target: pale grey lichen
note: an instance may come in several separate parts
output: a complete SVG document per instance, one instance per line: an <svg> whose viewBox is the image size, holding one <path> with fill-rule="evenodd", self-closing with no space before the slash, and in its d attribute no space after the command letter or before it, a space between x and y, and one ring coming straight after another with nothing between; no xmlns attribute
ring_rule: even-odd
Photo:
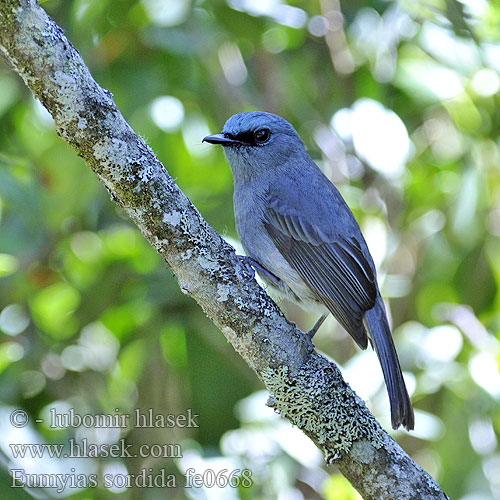
<svg viewBox="0 0 500 500"><path fill-rule="evenodd" d="M211 258L203 255L200 255L197 260L200 267L206 271L213 271L219 268L219 267L218 263Z"/></svg>
<svg viewBox="0 0 500 500"><path fill-rule="evenodd" d="M169 224L170 225L175 227L181 222L182 218L182 213L176 210L171 211L173 212L168 213L164 213L162 217L162 221Z"/></svg>
<svg viewBox="0 0 500 500"><path fill-rule="evenodd" d="M179 254L179 260L183 262L191 260L194 250L191 248L189 248Z"/></svg>
<svg viewBox="0 0 500 500"><path fill-rule="evenodd" d="M343 380L337 368L319 355L311 357L317 362L305 362L293 377L287 365L265 369L261 375L266 386L274 398L276 410L309 435L323 450L327 463L332 463L350 451L353 443L359 440L367 440L377 449L383 445L383 437L379 426L359 398L354 394Z"/></svg>
<svg viewBox="0 0 500 500"><path fill-rule="evenodd" d="M167 239L161 239L156 236L157 235L152 235L151 242L157 252L161 254L161 253L165 251L165 248L168 248L170 245L170 241Z"/></svg>
<svg viewBox="0 0 500 500"><path fill-rule="evenodd" d="M145 166L139 170L138 175L139 179L143 182L147 183L148 182L155 177L156 171L156 166L152 165L147 165L147 159L143 158L142 158L138 160L139 165L140 164L145 163Z"/></svg>
<svg viewBox="0 0 500 500"><path fill-rule="evenodd" d="M228 295L229 297L230 290L228 286L222 284L218 284L217 287L217 301L222 302L224 302L228 300Z"/></svg>
<svg viewBox="0 0 500 500"><path fill-rule="evenodd" d="M361 441L354 442L352 448L355 453L356 459L359 462L365 464L369 464L373 462L375 455L375 448L371 446L367 446L365 440Z"/></svg>

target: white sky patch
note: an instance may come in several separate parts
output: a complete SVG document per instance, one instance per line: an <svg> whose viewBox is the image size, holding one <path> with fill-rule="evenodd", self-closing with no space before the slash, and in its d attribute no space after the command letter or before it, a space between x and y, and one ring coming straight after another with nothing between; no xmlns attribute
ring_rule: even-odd
<svg viewBox="0 0 500 500"><path fill-rule="evenodd" d="M382 290L382 295L387 298L405 297L410 291L412 283L408 277L400 274L386 274L384 278L381 286Z"/></svg>
<svg viewBox="0 0 500 500"><path fill-rule="evenodd" d="M331 125L335 130L340 137L345 141L352 141L352 128L353 124L352 115L353 117L352 111L348 108L342 108L336 112L333 116L331 120Z"/></svg>
<svg viewBox="0 0 500 500"><path fill-rule="evenodd" d="M162 26L174 26L182 23L188 16L191 4L191 0L142 0L142 3L145 10L152 23Z"/></svg>
<svg viewBox="0 0 500 500"><path fill-rule="evenodd" d="M33 99L34 106L34 110L35 114L41 125L47 129L55 129L54 121L51 115L38 99Z"/></svg>
<svg viewBox="0 0 500 500"><path fill-rule="evenodd" d="M497 442L495 432L491 420L476 420L469 423L469 436L472 447L476 453L484 455L493 452L497 446Z"/></svg>
<svg viewBox="0 0 500 500"><path fill-rule="evenodd" d="M82 20L91 6L91 0L82 0L76 4L75 15L75 16L78 21L82 21Z"/></svg>
<svg viewBox="0 0 500 500"><path fill-rule="evenodd" d="M499 71L500 71L500 44L496 43L482 43L481 46L482 53L487 65Z"/></svg>
<svg viewBox="0 0 500 500"><path fill-rule="evenodd" d="M466 7L465 12L473 17L477 17L479 18L483 16L488 12L489 6L489 2L486 0L461 0L461 3Z"/></svg>
<svg viewBox="0 0 500 500"><path fill-rule="evenodd" d="M496 358L494 354L490 352L481 352L472 357L469 362L469 370L475 382L496 398L500 398L500 375Z"/></svg>
<svg viewBox="0 0 500 500"><path fill-rule="evenodd" d="M61 361L63 366L67 369L73 371L82 371L86 368L85 363L85 352L83 347L74 345L65 347L61 354Z"/></svg>
<svg viewBox="0 0 500 500"><path fill-rule="evenodd" d="M274 440L274 430L277 423L266 424L249 428L241 428L225 432L220 441L220 447L224 456L245 456L252 462L258 464L268 463L269 457L278 455L280 451L278 444Z"/></svg>
<svg viewBox="0 0 500 500"><path fill-rule="evenodd" d="M30 319L25 310L20 304L9 304L0 312L0 330L1 330L8 335L15 336L23 332L28 326L30 322Z"/></svg>
<svg viewBox="0 0 500 500"><path fill-rule="evenodd" d="M441 325L428 330L424 338L422 348L428 357L440 362L450 362L454 360L462 348L463 342L461 333L454 325Z"/></svg>
<svg viewBox="0 0 500 500"><path fill-rule="evenodd" d="M386 226L378 217L370 216L363 219L363 224L362 231L377 269L379 269L382 262L387 252L388 240L388 235Z"/></svg>
<svg viewBox="0 0 500 500"><path fill-rule="evenodd" d="M219 47L218 56L224 75L228 83L234 86L240 86L246 81L248 74L240 49L235 43L230 42L226 42Z"/></svg>
<svg viewBox="0 0 500 500"><path fill-rule="evenodd" d="M123 479L127 477L128 473L126 466L122 463L117 461L113 461L104 464L103 469L103 476L105 475L109 478L107 482L107 489L114 493L120 493L126 491L126 488Z"/></svg>
<svg viewBox="0 0 500 500"><path fill-rule="evenodd" d="M329 29L329 24L327 19L324 16L316 15L309 20L308 25L308 29L310 33L314 36L319 37L323 37L328 33Z"/></svg>
<svg viewBox="0 0 500 500"><path fill-rule="evenodd" d="M462 94L464 90L459 75L454 71L430 60L418 60L413 59L401 61L401 70L406 74L405 78L413 81L413 87L421 87L439 100L446 100L454 98Z"/></svg>
<svg viewBox="0 0 500 500"><path fill-rule="evenodd" d="M276 8L281 2L278 0L252 0L254 1L246 0L229 0L228 3L233 9L246 12L254 16L272 15L273 12Z"/></svg>
<svg viewBox="0 0 500 500"><path fill-rule="evenodd" d="M497 473L500 469L500 453L496 453L484 458L482 462L482 468L484 473L486 477L490 483L491 490L497 492L499 491L500 483L500 475ZM485 500L490 500L491 497L489 497Z"/></svg>
<svg viewBox="0 0 500 500"><path fill-rule="evenodd" d="M266 391L257 391L236 403L235 411L237 418L243 423L258 423L277 420L279 417L272 409L265 405L269 397L269 393Z"/></svg>
<svg viewBox="0 0 500 500"><path fill-rule="evenodd" d="M433 441L439 440L444 435L445 427L441 419L434 415L420 410L415 410L415 428L411 435L418 438Z"/></svg>
<svg viewBox="0 0 500 500"><path fill-rule="evenodd" d="M421 238L428 238L440 231L444 226L446 222L446 217L442 211L435 209L433 209L428 211L410 223L410 227L411 233Z"/></svg>
<svg viewBox="0 0 500 500"><path fill-rule="evenodd" d="M85 326L82 330L78 342L83 349L84 359L86 366L94 370L103 371L111 367L117 356L119 348L119 342L113 334L100 322L94 322Z"/></svg>
<svg viewBox="0 0 500 500"><path fill-rule="evenodd" d="M182 134L185 145L190 154L195 157L202 157L211 154L211 149L202 146L201 140L205 137L210 134L209 128L203 116L198 114L192 114L187 117L182 126Z"/></svg>
<svg viewBox="0 0 500 500"><path fill-rule="evenodd" d="M363 159L375 169L390 177L397 177L401 175L405 164L411 155L412 146L405 126L400 118L392 111L386 108L380 103L370 99L364 98L355 102L351 109L342 109L333 115L331 125L344 141L351 141L358 156Z"/></svg>
<svg viewBox="0 0 500 500"><path fill-rule="evenodd" d="M500 77L497 71L491 69L485 68L478 71L473 77L471 83L472 88L476 94L486 97L496 94L500 88Z"/></svg>
<svg viewBox="0 0 500 500"><path fill-rule="evenodd" d="M306 25L308 17L305 11L297 7L285 4L280 0L228 0L229 7L239 11L245 12L253 16L267 16L273 18L277 23L294 28L301 28Z"/></svg>
<svg viewBox="0 0 500 500"><path fill-rule="evenodd" d="M165 132L172 132L178 130L184 118L184 108L182 102L174 96L160 96L151 103L150 110L152 120L159 128Z"/></svg>
<svg viewBox="0 0 500 500"><path fill-rule="evenodd" d="M449 27L442 27L430 22L424 22L421 29L419 37L420 42L426 51L433 55L438 60L462 72L467 71L472 71L479 67L480 63L480 54L478 49L473 40L455 36Z"/></svg>
<svg viewBox="0 0 500 500"><path fill-rule="evenodd" d="M369 350L357 354L350 359L343 367L342 372L346 379L360 397L365 400L370 399L379 389L384 382L382 372L377 357L373 351Z"/></svg>
<svg viewBox="0 0 500 500"><path fill-rule="evenodd" d="M280 4L276 10L273 16L275 20L281 24L294 28L298 29L304 27L307 21L307 15L305 11L297 7L292 6L284 4Z"/></svg>
<svg viewBox="0 0 500 500"><path fill-rule="evenodd" d="M192 475L199 474L206 478L205 484L211 485L211 487L203 486L199 488L187 488L192 494L192 498L207 500L237 500L239 496L236 488L230 487L220 487L215 480L211 483L212 478L220 477L219 485L223 480L228 478L232 471L244 468L238 458L224 457L203 457L198 450L189 449L184 451L183 455L178 464L181 471L192 478L187 480L193 484Z"/></svg>
<svg viewBox="0 0 500 500"><path fill-rule="evenodd" d="M300 430L296 427L294 427L288 422L281 421L275 428L273 434L273 439L278 442L281 448L288 454L305 467L310 467L314 466L319 467L322 463L322 455L320 451L308 437Z"/></svg>
<svg viewBox="0 0 500 500"><path fill-rule="evenodd" d="M280 448L305 467L321 466L322 460L322 455L319 449L300 430L278 416L273 410L265 405L269 395L267 391L259 391L238 402L236 409L238 419L243 423L242 428L225 432L221 440L222 451L227 455L241 455L249 457L255 462L264 462L272 455L278 455Z"/></svg>

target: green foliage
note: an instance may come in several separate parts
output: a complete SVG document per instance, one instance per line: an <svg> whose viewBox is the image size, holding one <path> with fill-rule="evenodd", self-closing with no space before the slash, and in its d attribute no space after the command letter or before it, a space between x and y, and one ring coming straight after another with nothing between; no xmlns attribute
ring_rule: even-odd
<svg viewBox="0 0 500 500"><path fill-rule="evenodd" d="M323 487L323 493L326 500L362 500L361 496L354 489L346 479L341 476L332 476L326 480Z"/></svg>
<svg viewBox="0 0 500 500"><path fill-rule="evenodd" d="M341 189L362 227L377 264L380 283L393 320L395 338L417 412L415 433L397 432L398 439L415 460L432 473L452 498L499 499L500 375L500 161L499 141L500 7L496 2L459 2L455 0L342 2L340 14L337 1L275 1L45 0L43 4L81 54L98 83L109 90L129 123L147 142L210 224L232 241L236 240L232 211L232 179L220 150L200 142L205 135L219 131L231 113L259 108L281 114L295 126L315 160ZM183 488L183 475L188 467L252 471L253 487L226 489L227 498L332 498L357 498L341 476L328 476L314 447L277 418L254 393L262 385L193 301L181 294L175 279L87 167L57 135L51 119L7 65L0 65L0 414L6 420L14 408L23 408L31 418L25 434L9 436L10 442L66 443L74 437L112 444L122 437L135 448L145 443L181 443L184 458L123 457L115 459L35 460L24 468L40 472L78 470L85 474L115 471L137 475L142 469L163 470L179 479L177 488L138 488L110 490L120 498L202 498L193 489ZM347 379L388 429L388 404L374 353L360 353L331 320L318 334L316 345L343 365ZM199 427L143 429L130 426L122 430L53 429L48 425L51 408L72 409L81 414L131 414L153 408L156 414L197 413ZM29 498L30 490L12 489L10 475L0 474L1 498ZM109 498L110 491L100 487L65 490L71 498ZM287 314L306 330L315 319L287 307ZM7 441L0 441L0 449L10 457Z"/></svg>

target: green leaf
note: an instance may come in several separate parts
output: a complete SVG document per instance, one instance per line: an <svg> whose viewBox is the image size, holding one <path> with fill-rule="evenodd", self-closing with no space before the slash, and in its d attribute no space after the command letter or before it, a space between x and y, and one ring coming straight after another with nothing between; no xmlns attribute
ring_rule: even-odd
<svg viewBox="0 0 500 500"><path fill-rule="evenodd" d="M32 317L36 325L40 327L44 332L57 339L65 339L71 337L76 331L79 323L73 314L80 302L80 293L68 283L60 282L49 286L38 292L30 302L30 306Z"/></svg>
<svg viewBox="0 0 500 500"><path fill-rule="evenodd" d="M13 273L18 270L19 264L18 259L14 256L4 253L0 253L0 277L9 275Z"/></svg>

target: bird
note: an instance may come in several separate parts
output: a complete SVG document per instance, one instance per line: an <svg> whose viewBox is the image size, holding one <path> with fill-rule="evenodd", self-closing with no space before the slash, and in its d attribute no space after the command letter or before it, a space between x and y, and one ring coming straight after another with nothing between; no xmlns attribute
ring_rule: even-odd
<svg viewBox="0 0 500 500"><path fill-rule="evenodd" d="M378 357L389 396L392 428L396 429L402 425L408 430L414 429L414 412L404 380L390 329L384 303L379 290L374 262L357 221L339 191L309 156L301 139L291 124L278 115L262 111L250 111L233 115L226 122L221 133L204 137L203 142L222 146L233 175L234 189L233 199L236 228L248 261L277 298L287 298L304 309L322 314L308 334L312 338L330 312L350 335L361 349L366 349L370 341Z"/></svg>

